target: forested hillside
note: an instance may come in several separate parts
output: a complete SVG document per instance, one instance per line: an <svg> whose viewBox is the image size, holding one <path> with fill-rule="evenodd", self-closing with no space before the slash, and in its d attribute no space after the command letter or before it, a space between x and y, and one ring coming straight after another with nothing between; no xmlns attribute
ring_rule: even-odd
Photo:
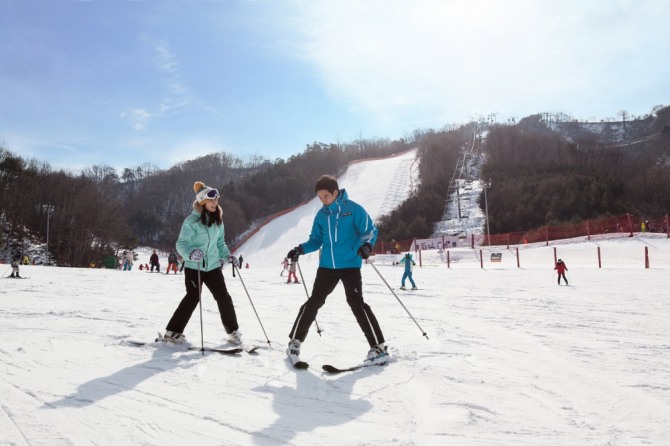
<svg viewBox="0 0 670 446"><path fill-rule="evenodd" d="M77 173L53 170L48 164L32 160L25 160L6 149L0 148L0 249L6 259L25 252L26 246L44 242L47 237L47 219L50 225L49 251L52 260L61 265L86 266L93 262L99 263L104 256L141 245L164 249L173 247L184 219L191 209L194 196L193 183L199 180L220 190L226 228L226 240L230 244L256 221L277 211L297 204L313 195L313 184L319 176L326 173L338 175L350 161L363 158L384 157L406 150L420 133L399 141L377 140L371 141L361 140L348 144L310 144L302 154L272 162L257 155L245 160L226 153L216 153L178 164L167 170L160 170L150 165L127 168L120 174L110 166L93 166ZM45 206L53 206L52 213L45 213Z"/></svg>
<svg viewBox="0 0 670 446"><path fill-rule="evenodd" d="M238 236L271 214L296 205L314 195L313 184L321 174L340 175L351 160L389 156L418 146L420 183L411 197L390 214L379 218L381 240L431 236L435 223L441 219L460 153L472 138L479 138L484 161L481 177L492 180L488 201L491 233L513 232L627 212L654 217L670 212L670 107L657 107L646 117L615 122L581 123L568 119L548 120L542 115L529 116L514 124L471 123L440 130L418 130L400 140L359 140L344 144L312 143L301 154L271 161L256 155L245 160L221 151L161 170L149 165L127 168L120 173L108 166L93 166L80 172L54 171L48 164L33 160L25 160L5 148L0 149L0 250L6 259L24 251L26 244L45 243L49 224L49 252L59 265L82 266L101 261L102 256L141 245L164 249L173 247L183 220L192 207L194 181L201 181L221 191L227 242L233 246Z"/></svg>
<svg viewBox="0 0 670 446"><path fill-rule="evenodd" d="M453 130L436 132L426 132L418 141L420 163L419 167L420 183L415 193L396 209L388 215L382 217L378 223L381 240L389 241L393 239L402 240L414 237L428 237L432 234L434 225L441 217L449 190L451 178L462 149L470 138L476 126L471 124Z"/></svg>
<svg viewBox="0 0 670 446"><path fill-rule="evenodd" d="M670 211L670 108L661 108L653 115L637 121L625 123L577 124L573 122L548 123L539 115L525 118L516 125L492 125L487 133L483 150L486 155L482 176L491 180L493 186L488 190L488 206L491 233L522 231L542 226L574 222L628 212L643 216L658 217ZM611 137L615 132L619 139Z"/></svg>

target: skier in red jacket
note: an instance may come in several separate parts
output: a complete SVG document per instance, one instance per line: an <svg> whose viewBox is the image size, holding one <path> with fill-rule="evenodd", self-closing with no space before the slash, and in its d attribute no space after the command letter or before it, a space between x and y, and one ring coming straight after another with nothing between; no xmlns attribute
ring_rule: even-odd
<svg viewBox="0 0 670 446"><path fill-rule="evenodd" d="M565 271L569 270L568 269L565 263L560 259L559 258L554 269L555 270L557 271L558 277L558 284L560 285L561 281L561 277L565 280L565 284L568 285L568 281L565 275Z"/></svg>

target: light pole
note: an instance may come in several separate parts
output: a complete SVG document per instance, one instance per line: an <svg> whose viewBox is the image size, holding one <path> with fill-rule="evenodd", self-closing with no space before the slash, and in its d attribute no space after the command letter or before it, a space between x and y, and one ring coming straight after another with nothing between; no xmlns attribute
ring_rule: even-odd
<svg viewBox="0 0 670 446"><path fill-rule="evenodd" d="M42 209L47 215L47 230L46 247L45 264L48 265L49 263L49 229L50 229L49 225L49 221L55 209L55 205L42 205Z"/></svg>
<svg viewBox="0 0 670 446"><path fill-rule="evenodd" d="M488 246L490 246L490 238L489 221L488 208L487 199L487 195L486 190L491 187L491 179L489 179L488 183L484 183L484 190L485 204L486 218L486 222L487 236Z"/></svg>

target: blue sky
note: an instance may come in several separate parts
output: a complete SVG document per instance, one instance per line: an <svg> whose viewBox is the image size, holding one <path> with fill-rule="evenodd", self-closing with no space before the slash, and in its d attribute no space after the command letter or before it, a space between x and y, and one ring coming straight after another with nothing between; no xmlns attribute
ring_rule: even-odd
<svg viewBox="0 0 670 446"><path fill-rule="evenodd" d="M0 0L0 145L21 156L47 162L56 168L78 169L94 165L107 165L120 169L149 163L162 169L207 153L223 151L245 158L256 154L271 159L299 154L311 142L349 142L359 138L399 138L417 129L437 129L494 114L499 122L543 112L562 112L579 119L615 118L622 109L635 116L649 113L655 105L670 105L670 0L326 0L126 1Z"/></svg>

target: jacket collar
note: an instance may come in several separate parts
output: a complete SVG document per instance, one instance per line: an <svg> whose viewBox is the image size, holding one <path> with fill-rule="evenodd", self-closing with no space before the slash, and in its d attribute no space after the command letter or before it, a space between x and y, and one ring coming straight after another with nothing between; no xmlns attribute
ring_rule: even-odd
<svg viewBox="0 0 670 446"><path fill-rule="evenodd" d="M348 196L346 190L344 189L340 189L337 197L333 203L326 207L327 210L332 213L338 211L340 207L344 202L348 200Z"/></svg>

